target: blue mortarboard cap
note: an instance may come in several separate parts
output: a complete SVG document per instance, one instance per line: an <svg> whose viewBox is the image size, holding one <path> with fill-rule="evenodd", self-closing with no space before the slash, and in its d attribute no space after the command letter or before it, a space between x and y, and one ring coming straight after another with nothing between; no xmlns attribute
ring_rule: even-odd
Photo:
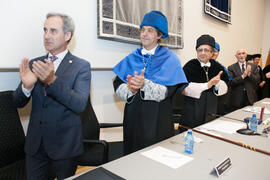
<svg viewBox="0 0 270 180"><path fill-rule="evenodd" d="M215 49L218 51L220 51L220 46L216 41L215 43Z"/></svg>
<svg viewBox="0 0 270 180"><path fill-rule="evenodd" d="M168 24L166 16L159 11L152 11L146 14L145 15L142 22L141 23L140 28L142 28L142 26L151 26L156 28L163 33L162 39L168 37Z"/></svg>

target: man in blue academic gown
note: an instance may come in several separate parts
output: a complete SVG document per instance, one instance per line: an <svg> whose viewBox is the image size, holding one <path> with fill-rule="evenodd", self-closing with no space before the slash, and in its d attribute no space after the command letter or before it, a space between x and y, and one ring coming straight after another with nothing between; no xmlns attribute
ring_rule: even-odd
<svg viewBox="0 0 270 180"><path fill-rule="evenodd" d="M124 114L124 153L128 154L170 137L173 135L174 131L172 116L172 98L178 87L182 91L187 83L185 75L181 66L179 58L170 50L166 47L158 45L159 39L168 37L168 27L167 18L159 11L151 11L145 15L140 26L141 29L140 36L142 47L135 50L116 65L113 69L114 73L117 75L113 83L116 94L126 103Z"/></svg>

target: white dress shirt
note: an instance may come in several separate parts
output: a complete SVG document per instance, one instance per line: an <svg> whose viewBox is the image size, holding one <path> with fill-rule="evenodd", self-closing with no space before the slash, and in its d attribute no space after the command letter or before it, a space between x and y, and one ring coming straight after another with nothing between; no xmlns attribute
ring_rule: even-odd
<svg viewBox="0 0 270 180"><path fill-rule="evenodd" d="M246 70L246 63L244 62L245 63L238 62L241 72L242 72L242 65L243 63Z"/></svg>
<svg viewBox="0 0 270 180"><path fill-rule="evenodd" d="M148 50L143 47L143 49L141 51L142 55L149 54L150 55L154 55L155 51L158 46L158 44L153 48L154 49Z"/></svg>

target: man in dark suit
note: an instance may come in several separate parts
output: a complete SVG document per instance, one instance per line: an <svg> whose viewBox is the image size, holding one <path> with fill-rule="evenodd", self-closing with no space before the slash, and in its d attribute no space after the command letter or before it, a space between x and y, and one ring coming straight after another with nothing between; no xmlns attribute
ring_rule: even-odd
<svg viewBox="0 0 270 180"><path fill-rule="evenodd" d="M74 174L76 170L76 158L83 152L82 135L82 130L80 117L80 113L85 109L89 95L91 75L89 62L72 55L67 49L68 44L72 37L74 30L74 25L71 18L67 15L55 13L49 13L44 24L44 45L49 54L36 58L30 61L26 58L23 59L20 68L20 74L21 82L14 93L14 102L18 108L25 106L32 96L32 109L30 117L26 139L25 149L26 155L27 180L46 180L55 178L60 179L64 179Z"/></svg>
<svg viewBox="0 0 270 180"><path fill-rule="evenodd" d="M232 77L232 79L229 84L231 88L231 97L230 99L232 111L243 107L248 105L252 105L257 99L256 88L260 80L260 76L258 70L257 65L250 63L246 62L246 60L247 54L245 49L238 49L236 53L237 62L228 67L228 71L229 71Z"/></svg>

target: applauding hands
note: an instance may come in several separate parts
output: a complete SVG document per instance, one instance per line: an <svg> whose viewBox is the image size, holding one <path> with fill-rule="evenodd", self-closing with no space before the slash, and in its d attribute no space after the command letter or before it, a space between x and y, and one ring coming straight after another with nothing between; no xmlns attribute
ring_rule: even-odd
<svg viewBox="0 0 270 180"><path fill-rule="evenodd" d="M251 65L247 65L247 67L243 74L242 73L242 77L243 79L247 77L248 76L250 76L251 72Z"/></svg>
<svg viewBox="0 0 270 180"><path fill-rule="evenodd" d="M145 69L141 70L141 74L139 75L138 76L138 72L135 71L134 74L134 76L130 75L128 75L126 79L127 81L128 87L133 94L134 94L140 89L144 86L144 79L145 81L144 74L145 70L143 70Z"/></svg>
<svg viewBox="0 0 270 180"><path fill-rule="evenodd" d="M20 63L20 77L24 86L24 88L28 89L29 90L33 88L35 83L36 83L37 79L37 76L30 70L29 65L29 59L25 58L22 61L21 65Z"/></svg>
<svg viewBox="0 0 270 180"><path fill-rule="evenodd" d="M20 63L20 77L22 81L24 88L28 89L29 90L33 88L35 83L37 82L37 78L38 79L45 84L48 85L52 84L55 81L56 77L54 71L54 66L52 62L46 59L45 58L45 63L41 61L34 61L32 67L32 71L30 70L29 63L29 59L25 58L22 61L21 65Z"/></svg>
<svg viewBox="0 0 270 180"><path fill-rule="evenodd" d="M50 85L55 81L56 77L54 73L54 66L52 62L46 59L45 58L45 63L41 61L37 61L33 62L33 72L38 76L39 80L46 84Z"/></svg>
<svg viewBox="0 0 270 180"><path fill-rule="evenodd" d="M218 84L221 78L221 73L222 75L223 71L220 71L219 74L212 78L208 83L208 88L210 88L215 85Z"/></svg>

